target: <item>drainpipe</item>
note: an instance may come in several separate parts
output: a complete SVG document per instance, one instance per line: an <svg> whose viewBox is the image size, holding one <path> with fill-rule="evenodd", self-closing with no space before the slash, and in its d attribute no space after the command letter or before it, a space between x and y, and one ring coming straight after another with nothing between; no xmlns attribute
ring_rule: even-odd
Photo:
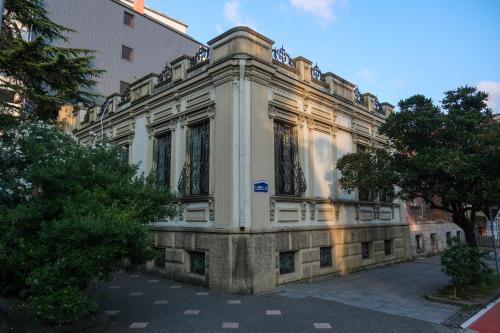
<svg viewBox="0 0 500 333"><path fill-rule="evenodd" d="M238 144L239 148L239 175L238 179L239 199L239 225L240 231L244 231L246 223L245 218L245 210L246 196L245 194L247 185L245 180L246 168L245 161L246 149L247 149L244 138L245 136L245 119L244 115L245 105L245 87L244 76L246 61L246 59L239 59L239 111L238 109L239 119Z"/></svg>

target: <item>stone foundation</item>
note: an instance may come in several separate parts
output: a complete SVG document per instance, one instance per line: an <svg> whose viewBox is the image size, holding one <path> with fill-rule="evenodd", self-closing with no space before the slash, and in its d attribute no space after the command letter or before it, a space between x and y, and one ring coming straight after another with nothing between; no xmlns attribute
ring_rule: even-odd
<svg viewBox="0 0 500 333"><path fill-rule="evenodd" d="M463 230L454 223L428 221L430 222L422 222L414 223L409 225L410 231L410 237L412 253L412 256L417 257L431 255L441 253L447 246L447 233L450 233L450 237L457 237L457 232L460 232L460 237L463 241L465 237ZM421 237L419 247L417 244L417 236ZM434 236L435 240L432 239Z"/></svg>
<svg viewBox="0 0 500 333"><path fill-rule="evenodd" d="M210 289L239 294L251 294L267 292L282 284L310 280L333 274L343 274L357 269L391 263L408 259L410 255L409 232L408 225L372 226L337 227L319 230L292 230L259 233L239 232L193 231L164 229L151 229L155 247L164 249L164 262L148 263L147 268L157 270L174 280L206 286ZM280 252L291 252L294 259L294 272L280 275ZM204 252L205 258L204 274L194 273L191 261L194 253ZM332 259L330 266L320 267L320 248L331 248ZM362 247L368 250L368 258L363 258ZM385 240L390 244L390 253L386 254Z"/></svg>

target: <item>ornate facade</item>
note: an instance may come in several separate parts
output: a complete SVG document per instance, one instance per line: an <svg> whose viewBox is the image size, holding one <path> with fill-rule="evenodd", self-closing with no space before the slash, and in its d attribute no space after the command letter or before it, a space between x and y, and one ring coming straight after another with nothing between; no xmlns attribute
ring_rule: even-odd
<svg viewBox="0 0 500 333"><path fill-rule="evenodd" d="M211 288L233 293L257 293L271 290L280 285L408 259L410 255L409 232L404 204L385 200L383 195L348 193L339 188L336 161L345 154L371 146L383 146L387 143L376 130L393 108L389 103L381 103L370 93L361 94L355 85L330 72L323 73L317 65L302 57L291 58L283 48L273 48L274 41L248 28L237 26L208 42L209 49L202 48L195 55L183 56L166 65L160 75L151 74L133 83L125 96L112 95L101 109L77 110L77 128L74 133L82 143L88 142L92 131L127 147L129 162L139 164L139 170L146 173L155 170L159 183L178 193L178 213L175 218L162 220L150 227L155 246L164 250L164 256L147 266L162 271L170 278L205 285Z"/></svg>

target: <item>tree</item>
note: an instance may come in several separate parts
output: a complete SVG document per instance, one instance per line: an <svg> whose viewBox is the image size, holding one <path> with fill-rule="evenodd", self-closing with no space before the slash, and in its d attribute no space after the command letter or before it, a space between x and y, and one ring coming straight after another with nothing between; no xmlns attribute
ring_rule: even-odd
<svg viewBox="0 0 500 333"><path fill-rule="evenodd" d="M151 247L148 224L164 216L172 216L175 212L174 196L166 189L155 186L152 177L146 178L136 174L137 168L129 165L123 157L123 149L101 141L93 141L90 146L84 146L76 142L73 137L62 133L53 126L39 120L31 121L2 117L10 121L1 122L0 141L0 294L22 297L29 313L42 321L54 324L75 320L87 315L95 309L95 302L85 290L94 283L105 279L122 260L127 259L136 264L153 259L155 254Z"/></svg>
<svg viewBox="0 0 500 333"><path fill-rule="evenodd" d="M95 79L103 72L92 67L91 63L94 57L94 52L90 50L71 48L55 45L55 42L66 42L65 34L73 31L51 21L45 8L43 0L5 0L5 5L0 42L0 88L14 91L19 94L25 104L25 108L17 110L36 116L41 119L56 119L59 107L65 103L76 103L80 102L91 106L98 95L91 90L96 83ZM12 107L0 100L0 108ZM29 40L25 38L28 34L35 37Z"/></svg>
<svg viewBox="0 0 500 333"><path fill-rule="evenodd" d="M453 222L464 230L467 242L471 245L476 246L474 231L477 212L487 205L500 201L500 124L494 121L491 110L486 107L487 94L472 87L465 86L446 92L441 108L433 104L432 100L421 95L416 95L399 102L400 112L391 114L380 128L380 133L388 138L390 149L375 149L367 153L346 154L337 165L341 173L340 184L347 190L364 187L367 181L372 188L394 188L396 197L406 200L420 197L433 208L443 210L451 214Z"/></svg>

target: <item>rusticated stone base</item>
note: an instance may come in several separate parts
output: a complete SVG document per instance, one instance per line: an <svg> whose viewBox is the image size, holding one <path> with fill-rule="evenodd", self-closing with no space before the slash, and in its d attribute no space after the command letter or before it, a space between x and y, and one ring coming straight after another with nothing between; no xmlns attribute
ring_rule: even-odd
<svg viewBox="0 0 500 333"><path fill-rule="evenodd" d="M251 294L267 292L282 284L293 282L310 280L333 274L343 274L360 268L380 265L405 260L410 257L409 231L408 225L392 225L390 226L368 226L336 227L331 229L313 230L292 230L269 232L227 232L172 230L152 227L152 235L155 246L165 250L165 262L155 266L153 262L147 264L147 268L161 271L169 278L180 281L203 285L213 290L239 294ZM292 273L280 274L279 263L280 252L293 252L295 269ZM193 251L205 253L205 274L197 274L191 271L191 255ZM332 249L332 264L320 268L320 251L323 247ZM369 258L362 258L362 242L368 242ZM391 241L390 252L386 253L384 243L385 239Z"/></svg>

